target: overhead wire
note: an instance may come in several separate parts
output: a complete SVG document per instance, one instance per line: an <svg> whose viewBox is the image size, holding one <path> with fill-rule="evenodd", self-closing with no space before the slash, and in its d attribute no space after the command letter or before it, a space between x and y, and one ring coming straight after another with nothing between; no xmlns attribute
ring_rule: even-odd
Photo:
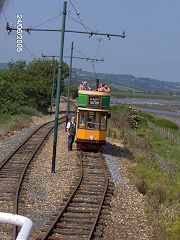
<svg viewBox="0 0 180 240"><path fill-rule="evenodd" d="M101 41L99 41L98 45L95 55L94 59L95 58L98 56L98 55L100 48Z"/></svg>
<svg viewBox="0 0 180 240"><path fill-rule="evenodd" d="M7 22L8 22L7 18L3 9L2 10L3 14Z"/></svg>
<svg viewBox="0 0 180 240"><path fill-rule="evenodd" d="M85 25L82 20L80 16L79 17L80 13L76 10L76 8L72 2L71 0L69 0L69 1L75 12L80 22L79 22L75 20L77 22L81 25L82 25L84 29L88 32L88 31L93 32L93 30ZM98 40L94 39L91 35L91 39L95 41L96 41Z"/></svg>
<svg viewBox="0 0 180 240"><path fill-rule="evenodd" d="M24 41L22 44L29 53L33 58L34 58L38 57L32 53L24 43Z"/></svg>
<svg viewBox="0 0 180 240"><path fill-rule="evenodd" d="M36 28L48 22L57 18L63 14L60 14L56 16L41 23L33 27L34 28Z"/></svg>
<svg viewBox="0 0 180 240"><path fill-rule="evenodd" d="M74 50L82 56L86 58L89 58L84 54L82 53L74 47Z"/></svg>
<svg viewBox="0 0 180 240"><path fill-rule="evenodd" d="M86 31L89 31L90 30L90 31L93 31L90 29L86 25L82 24L83 23L75 19L73 17L70 16L70 14L67 14L67 15L70 19L77 23L83 26L85 26L87 29ZM89 30L88 29L89 29Z"/></svg>
<svg viewBox="0 0 180 240"><path fill-rule="evenodd" d="M67 16L70 18L77 23L78 23L83 26L86 31L94 32L93 31L93 30L86 26L83 22L80 16L79 17L80 13L79 14L77 10L76 9L76 8L72 2L71 0L69 0L69 1L75 12L79 20L80 21L78 21L69 15ZM94 57L95 59L98 55L100 48L101 44L101 40L96 40L91 36L91 39L97 42L98 41L98 44L97 49L95 53L95 57ZM95 70L94 61L92 64L91 62L93 69L93 70L97 78L97 74ZM87 57L83 54L81 54L78 50L74 50L76 51L83 56Z"/></svg>
<svg viewBox="0 0 180 240"><path fill-rule="evenodd" d="M85 26L82 20L79 15L81 14L79 13L78 13L74 5L71 0L69 0L69 1L73 8L81 24L84 28L86 31L90 31L88 30L92 31L89 27Z"/></svg>

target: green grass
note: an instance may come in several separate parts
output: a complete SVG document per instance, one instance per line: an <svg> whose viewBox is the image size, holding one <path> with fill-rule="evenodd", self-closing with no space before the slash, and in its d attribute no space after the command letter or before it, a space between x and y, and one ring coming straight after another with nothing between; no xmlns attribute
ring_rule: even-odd
<svg viewBox="0 0 180 240"><path fill-rule="evenodd" d="M139 129L135 130L125 127L127 128L123 128L124 121L121 116L127 111L127 106L113 106L110 110L112 114L110 125L111 129L117 133L111 136L124 141L125 147L123 151L130 152L130 160L136 163L136 164L129 165L128 170L131 174L132 178L131 179L136 186L138 191L146 195L147 202L146 213L153 226L154 232L154 239L163 240L178 240L180 232L180 206L179 202L180 192L180 162L179 158L180 154L180 146L164 138L156 131L148 127L147 120L151 121L158 126L165 128L177 135L180 136L180 133L175 124L170 121L162 119L157 119L151 116L150 114L142 113L141 124Z"/></svg>
<svg viewBox="0 0 180 240"><path fill-rule="evenodd" d="M34 115L38 115L38 112L35 110L29 107L22 107L18 108L15 115L10 115L12 114L6 113L0 114L0 129L4 129L5 128L10 127L16 124L27 124L31 122L30 118Z"/></svg>
<svg viewBox="0 0 180 240"><path fill-rule="evenodd" d="M129 108L125 105L120 105L118 106L111 106L110 109L110 113L115 113L113 114L117 113L120 113L121 111L121 113L128 110Z"/></svg>
<svg viewBox="0 0 180 240"><path fill-rule="evenodd" d="M170 121L169 120L156 118L149 114L145 113L141 113L141 116L146 119L150 121L156 125L163 128L169 129L178 130L179 128L176 124Z"/></svg>
<svg viewBox="0 0 180 240"><path fill-rule="evenodd" d="M114 89L114 93L116 91L129 92L131 92L138 91L134 89L126 86L123 86L119 84L114 83L110 83L110 86L113 92Z"/></svg>

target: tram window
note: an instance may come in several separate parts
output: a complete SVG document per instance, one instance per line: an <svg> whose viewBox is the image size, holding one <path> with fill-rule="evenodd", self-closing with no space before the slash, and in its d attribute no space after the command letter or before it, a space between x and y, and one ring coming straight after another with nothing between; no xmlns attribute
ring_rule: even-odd
<svg viewBox="0 0 180 240"><path fill-rule="evenodd" d="M79 123L80 128L84 128L85 124L85 118L84 114L80 114Z"/></svg>
<svg viewBox="0 0 180 240"><path fill-rule="evenodd" d="M101 115L101 124L100 129L102 130L106 130L106 128L107 116L105 115Z"/></svg>
<svg viewBox="0 0 180 240"><path fill-rule="evenodd" d="M100 113L96 112L89 111L88 114L88 120L86 126L87 129L91 129L98 130L99 128L99 114Z"/></svg>

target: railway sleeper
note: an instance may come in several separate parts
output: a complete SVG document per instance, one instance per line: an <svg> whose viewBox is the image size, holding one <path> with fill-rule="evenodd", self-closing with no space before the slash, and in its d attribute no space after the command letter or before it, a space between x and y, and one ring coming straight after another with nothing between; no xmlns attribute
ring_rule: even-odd
<svg viewBox="0 0 180 240"><path fill-rule="evenodd" d="M73 201L73 203L84 203L95 204L99 204L100 202L94 199L88 199L84 200L83 198L74 198ZM106 199L105 198L103 205L108 206L110 206L110 201ZM66 202L68 199L69 198L66 198L62 199Z"/></svg>
<svg viewBox="0 0 180 240"><path fill-rule="evenodd" d="M63 217L71 218L82 219L92 219L93 218L94 219L95 218L95 214L94 213L91 215L88 213L77 213L69 212L65 212L63 215Z"/></svg>
<svg viewBox="0 0 180 240"><path fill-rule="evenodd" d="M65 217L61 219L61 222L78 223L79 224L93 224L94 222L93 218L92 220L88 219L80 219L69 217L71 218Z"/></svg>
<svg viewBox="0 0 180 240"><path fill-rule="evenodd" d="M82 185L84 186L80 186L79 190L92 191L97 192L95 191L100 192L104 190L104 187L97 187L93 186L95 187L84 185L86 186ZM70 191L74 190L74 187L70 187Z"/></svg>
<svg viewBox="0 0 180 240"><path fill-rule="evenodd" d="M77 224L79 225L75 224L70 224L62 223L58 223L57 226L57 228L64 229L80 229L87 230L91 230L92 225L91 227L91 225L86 225L82 224L82 225Z"/></svg>
<svg viewBox="0 0 180 240"><path fill-rule="evenodd" d="M88 199L92 199L90 200L94 199L95 201L95 199L100 200L102 199L102 196L97 196L95 197L90 194L91 193L87 194L83 195L84 194L79 194L77 193L74 197L72 201L73 203L74 199L79 198L79 199L83 199L85 203Z"/></svg>
<svg viewBox="0 0 180 240"><path fill-rule="evenodd" d="M53 232L58 233L62 235L68 235L72 236L76 235L80 236L78 235L89 235L89 231L85 230L79 230L81 229L77 230L74 230L74 229L70 231L69 229L54 229Z"/></svg>
<svg viewBox="0 0 180 240"><path fill-rule="evenodd" d="M72 207L85 207L94 208L98 208L99 206L99 204L92 204L94 205L85 203L84 204L72 203L70 203L69 206Z"/></svg>
<svg viewBox="0 0 180 240"><path fill-rule="evenodd" d="M84 191L86 190L82 191L84 190L79 190L78 189L77 194L88 195L101 196L103 193L103 191L99 192L100 191Z"/></svg>
<svg viewBox="0 0 180 240"><path fill-rule="evenodd" d="M82 213L83 214L84 213L93 214L97 212L96 210L92 209L86 209L78 208L68 207L67 211L69 212L76 213Z"/></svg>

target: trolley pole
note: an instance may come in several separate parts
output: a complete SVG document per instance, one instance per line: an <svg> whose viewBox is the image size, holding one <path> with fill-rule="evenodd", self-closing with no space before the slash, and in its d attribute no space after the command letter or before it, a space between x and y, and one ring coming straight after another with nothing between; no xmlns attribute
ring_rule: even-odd
<svg viewBox="0 0 180 240"><path fill-rule="evenodd" d="M50 117L52 113L53 100L54 92L55 75L56 71L56 60L54 66L54 71L53 78L52 87L51 100L50 113Z"/></svg>
<svg viewBox="0 0 180 240"><path fill-rule="evenodd" d="M72 40L71 48L70 63L69 73L69 77L68 92L68 96L67 105L66 120L66 127L68 122L69 109L69 105L70 91L71 84L72 74L72 64L73 50L73 42Z"/></svg>
<svg viewBox="0 0 180 240"><path fill-rule="evenodd" d="M53 174L55 172L55 168L56 152L57 141L58 125L59 112L60 96L61 84L62 70L63 58L64 40L65 30L66 12L67 2L64 2L63 9L62 29L61 38L60 55L58 69L58 77L57 84L56 101L56 105L55 118L54 135L53 148L52 165L52 170Z"/></svg>

